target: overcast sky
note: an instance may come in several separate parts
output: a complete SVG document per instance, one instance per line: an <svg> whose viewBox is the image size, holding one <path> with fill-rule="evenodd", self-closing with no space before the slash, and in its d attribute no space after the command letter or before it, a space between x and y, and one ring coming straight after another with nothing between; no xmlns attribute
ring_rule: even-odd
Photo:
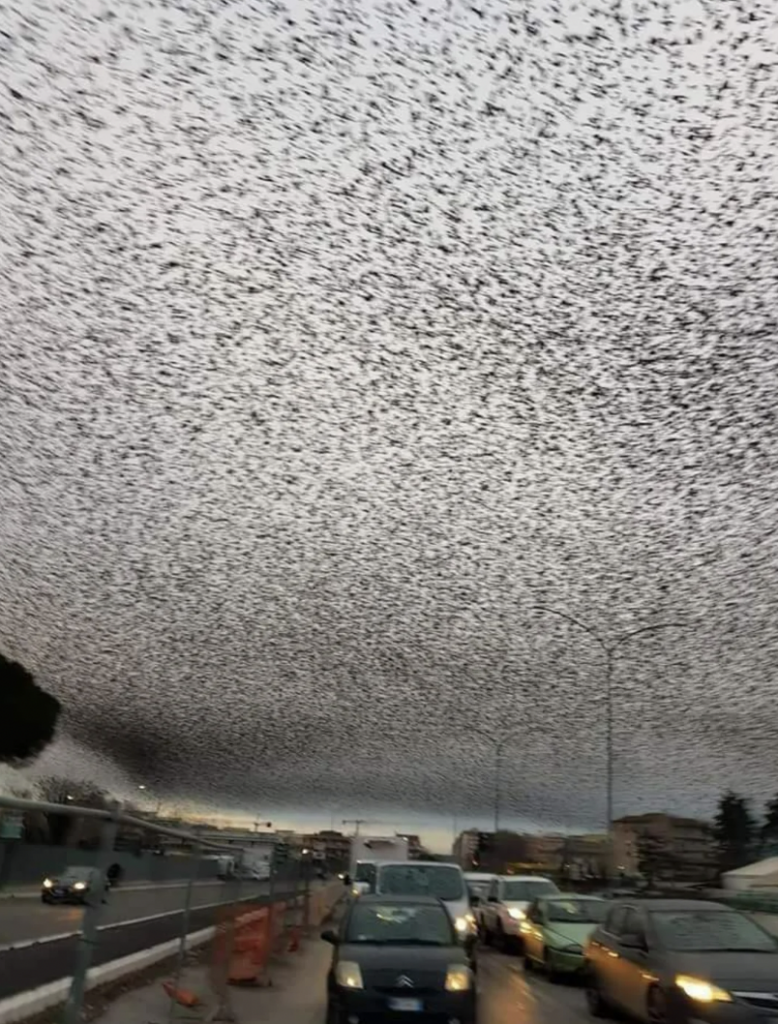
<svg viewBox="0 0 778 1024"><path fill-rule="evenodd" d="M729 784L760 801L776 790L778 347L776 343L776 7L760 0L594 3L590 0L190 3L32 0L0 11L0 272L0 650L21 660L65 705L61 739L41 763L130 793L142 783L173 805L323 824L355 816L420 826L441 843L456 825L491 821L495 773L492 738L514 733L502 762L504 820L512 824L595 829L605 822L604 654L586 631L536 607L565 611L609 641L647 624L681 624L623 644L614 663L615 812L661 809L706 815Z"/></svg>

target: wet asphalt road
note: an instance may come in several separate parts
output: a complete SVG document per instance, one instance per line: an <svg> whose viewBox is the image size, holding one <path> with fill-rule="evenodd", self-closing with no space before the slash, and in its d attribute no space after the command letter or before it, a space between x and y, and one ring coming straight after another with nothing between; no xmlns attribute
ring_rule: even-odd
<svg viewBox="0 0 778 1024"><path fill-rule="evenodd" d="M48 905L35 898L0 899L0 947L78 931L81 925L83 907L63 904ZM100 924L111 924L182 909L186 886L153 888L135 891L118 888L110 893L102 911ZM233 900L237 888L235 883L217 882L194 887L192 893L194 906ZM254 883L242 883L240 895L245 896L266 893L267 882Z"/></svg>

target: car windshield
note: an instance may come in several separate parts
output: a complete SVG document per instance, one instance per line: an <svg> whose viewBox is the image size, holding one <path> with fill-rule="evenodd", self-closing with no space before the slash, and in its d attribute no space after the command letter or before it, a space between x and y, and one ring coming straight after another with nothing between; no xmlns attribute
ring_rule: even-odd
<svg viewBox="0 0 778 1024"><path fill-rule="evenodd" d="M689 910L673 911L652 911L651 916L660 945L670 950L683 951L733 951L774 952L778 950L778 945L773 937L763 930L751 919L735 911Z"/></svg>
<svg viewBox="0 0 778 1024"><path fill-rule="evenodd" d="M549 922L584 923L599 923L603 921L608 907L607 902L594 899L585 900L581 899L566 899L562 900L549 900L546 905Z"/></svg>
<svg viewBox="0 0 778 1024"><path fill-rule="evenodd" d="M434 905L390 904L366 904L362 902L355 905L348 921L345 938L346 943L359 943L450 946L455 942L449 917L443 907Z"/></svg>
<svg viewBox="0 0 778 1024"><path fill-rule="evenodd" d="M457 867L442 865L416 865L404 864L384 866L380 869L379 888L382 893L402 895L430 895L446 900L458 900L464 898L463 876Z"/></svg>
<svg viewBox="0 0 778 1024"><path fill-rule="evenodd" d="M508 901L524 901L529 902L542 895L557 892L557 888L551 881L542 879L525 879L523 880L508 880L503 882L502 889L502 899Z"/></svg>
<svg viewBox="0 0 778 1024"><path fill-rule="evenodd" d="M88 867L67 867L59 877L60 881L65 882L88 881L91 879L93 869Z"/></svg>

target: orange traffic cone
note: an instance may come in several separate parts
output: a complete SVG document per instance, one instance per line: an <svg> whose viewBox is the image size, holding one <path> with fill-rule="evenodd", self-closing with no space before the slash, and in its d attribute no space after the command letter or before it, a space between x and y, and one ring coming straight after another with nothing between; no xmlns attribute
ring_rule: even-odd
<svg viewBox="0 0 778 1024"><path fill-rule="evenodd" d="M167 981L163 983L163 988L170 998L174 1000L181 1005L190 1008L196 1006L200 1003L199 997L194 993L186 989L176 988L172 981Z"/></svg>

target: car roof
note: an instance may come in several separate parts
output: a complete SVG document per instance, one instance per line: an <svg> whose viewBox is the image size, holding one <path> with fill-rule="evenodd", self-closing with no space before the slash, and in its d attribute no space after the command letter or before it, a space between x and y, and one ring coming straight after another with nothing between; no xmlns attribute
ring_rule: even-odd
<svg viewBox="0 0 778 1024"><path fill-rule="evenodd" d="M480 872L464 872L464 875L467 880L477 881L482 880L492 880L498 876L490 873Z"/></svg>
<svg viewBox="0 0 778 1024"><path fill-rule="evenodd" d="M371 893L361 896L355 905L360 906L366 904L377 904L383 906L389 904L411 904L441 906L442 901L438 898L430 895L374 894Z"/></svg>
<svg viewBox="0 0 778 1024"><path fill-rule="evenodd" d="M726 905L712 901L677 898L639 898L637 899L620 899L612 902L612 906L616 907L622 905L639 905L650 911L697 911L701 910L726 912L732 909Z"/></svg>
<svg viewBox="0 0 778 1024"><path fill-rule="evenodd" d="M554 892L538 898L545 902L571 900L585 901L608 902L600 897L590 894L585 894L574 892Z"/></svg>
<svg viewBox="0 0 778 1024"><path fill-rule="evenodd" d="M393 866L406 868L427 867L449 868L457 871L463 873L459 865L445 862L434 861L416 860L397 861L393 860L385 860L376 862L379 867Z"/></svg>
<svg viewBox="0 0 778 1024"><path fill-rule="evenodd" d="M535 881L552 882L552 879L546 876L532 875L501 875L497 877L501 880L526 881Z"/></svg>

